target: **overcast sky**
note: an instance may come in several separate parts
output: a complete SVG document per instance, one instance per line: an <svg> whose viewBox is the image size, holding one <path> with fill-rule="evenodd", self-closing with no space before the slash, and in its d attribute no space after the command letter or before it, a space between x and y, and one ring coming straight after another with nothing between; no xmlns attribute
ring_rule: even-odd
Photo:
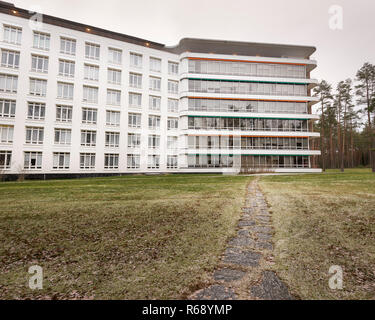
<svg viewBox="0 0 375 320"><path fill-rule="evenodd" d="M29 9L32 5L40 7L43 13L143 38L168 45L176 45L181 38L188 37L292 44L316 46L317 50L313 56L318 60L318 68L312 73L312 77L326 80L333 83L354 76L357 70L367 61L375 64L375 0L247 0L104 0L5 0L13 3L18 7ZM329 26L329 7L336 4L343 8L343 30L332 30Z"/></svg>

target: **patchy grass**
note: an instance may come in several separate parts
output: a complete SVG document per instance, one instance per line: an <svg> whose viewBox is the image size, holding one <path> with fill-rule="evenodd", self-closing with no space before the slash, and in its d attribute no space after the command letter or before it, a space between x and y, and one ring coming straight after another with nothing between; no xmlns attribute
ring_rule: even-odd
<svg viewBox="0 0 375 320"><path fill-rule="evenodd" d="M371 173L369 169L354 169L339 173L331 170L323 174L313 174L282 176L269 176L261 178L260 185L265 194L273 213L273 221L275 229L275 255L276 263L275 267L279 274L290 286L292 293L303 299L375 299L375 174ZM329 275L328 271L331 265L340 265L343 269L343 290L331 290L328 285Z"/></svg>
<svg viewBox="0 0 375 320"><path fill-rule="evenodd" d="M241 176L173 175L169 176L139 176L70 180L11 183L0 183L0 299L54 299L76 298L81 299L170 299L183 298L206 282L224 248L226 239L233 234L244 199L247 184L252 178ZM44 273L43 289L33 291L28 288L28 267L35 264L42 266Z"/></svg>

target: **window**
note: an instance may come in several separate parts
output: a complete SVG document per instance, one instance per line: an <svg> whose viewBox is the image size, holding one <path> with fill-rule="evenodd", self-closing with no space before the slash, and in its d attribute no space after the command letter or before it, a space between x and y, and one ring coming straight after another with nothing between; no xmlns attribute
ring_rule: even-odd
<svg viewBox="0 0 375 320"><path fill-rule="evenodd" d="M175 150L179 147L177 147L178 138L175 136L167 136L167 149L171 150Z"/></svg>
<svg viewBox="0 0 375 320"><path fill-rule="evenodd" d="M96 124L97 122L97 109L91 108L82 108L82 123L89 124Z"/></svg>
<svg viewBox="0 0 375 320"><path fill-rule="evenodd" d="M42 152L24 152L24 169L28 170L29 169L41 169L42 167Z"/></svg>
<svg viewBox="0 0 375 320"><path fill-rule="evenodd" d="M0 125L0 143L11 143L13 142L14 126L2 125Z"/></svg>
<svg viewBox="0 0 375 320"><path fill-rule="evenodd" d="M167 155L167 169L176 169L178 168L177 161L178 163L177 155Z"/></svg>
<svg viewBox="0 0 375 320"><path fill-rule="evenodd" d="M43 144L44 136L44 129L39 127L26 127L26 143L29 144Z"/></svg>
<svg viewBox="0 0 375 320"><path fill-rule="evenodd" d="M64 54L73 55L75 55L76 51L76 40L63 37L61 37L60 40L60 52Z"/></svg>
<svg viewBox="0 0 375 320"><path fill-rule="evenodd" d="M55 128L54 133L54 143L57 144L66 145L70 145L71 143L71 129L65 129Z"/></svg>
<svg viewBox="0 0 375 320"><path fill-rule="evenodd" d="M69 169L70 165L70 153L58 152L54 152L53 155L53 169Z"/></svg>
<svg viewBox="0 0 375 320"><path fill-rule="evenodd" d="M84 79L88 80L97 81L99 80L99 67L94 65L85 64L84 67Z"/></svg>
<svg viewBox="0 0 375 320"><path fill-rule="evenodd" d="M160 111L161 103L161 97L155 96L149 96L149 109L152 110L156 111Z"/></svg>
<svg viewBox="0 0 375 320"><path fill-rule="evenodd" d="M99 60L100 56L100 47L99 45L86 42L85 45L85 58L90 59Z"/></svg>
<svg viewBox="0 0 375 320"><path fill-rule="evenodd" d="M167 121L167 129L170 130L177 130L178 128L178 118L168 118Z"/></svg>
<svg viewBox="0 0 375 320"><path fill-rule="evenodd" d="M0 99L0 117L7 118L13 118L15 117L16 105L16 101L12 100L2 99Z"/></svg>
<svg viewBox="0 0 375 320"><path fill-rule="evenodd" d="M160 129L160 117L158 116L150 115L148 119L149 119L149 129Z"/></svg>
<svg viewBox="0 0 375 320"><path fill-rule="evenodd" d="M135 148L140 147L141 143L141 135L136 133L128 133L128 147L131 148Z"/></svg>
<svg viewBox="0 0 375 320"><path fill-rule="evenodd" d="M68 83L58 82L58 93L57 98L71 100L73 99L74 84Z"/></svg>
<svg viewBox="0 0 375 320"><path fill-rule="evenodd" d="M10 50L2 49L1 52L1 65L2 67L15 68L19 68L20 57L20 53L19 52Z"/></svg>
<svg viewBox="0 0 375 320"><path fill-rule="evenodd" d="M106 113L106 125L117 126L121 125L120 124L120 113L119 111L115 111L107 110Z"/></svg>
<svg viewBox="0 0 375 320"><path fill-rule="evenodd" d="M121 91L108 89L107 92L107 104L112 105L120 105L121 101Z"/></svg>
<svg viewBox="0 0 375 320"><path fill-rule="evenodd" d="M119 154L105 154L104 168L107 169L118 169L119 165Z"/></svg>
<svg viewBox="0 0 375 320"><path fill-rule="evenodd" d="M168 64L168 73L171 75L178 75L178 63L172 62L169 61Z"/></svg>
<svg viewBox="0 0 375 320"><path fill-rule="evenodd" d="M160 136L158 135L148 135L148 148L155 149L155 148L159 148L160 146Z"/></svg>
<svg viewBox="0 0 375 320"><path fill-rule="evenodd" d="M61 76L74 77L75 71L75 62L67 60L64 60L60 59L59 62L59 75Z"/></svg>
<svg viewBox="0 0 375 320"><path fill-rule="evenodd" d="M129 106L134 107L141 107L142 95L137 93L129 93Z"/></svg>
<svg viewBox="0 0 375 320"><path fill-rule="evenodd" d="M148 159L147 168L150 169L159 169L160 167L160 156L158 155L148 155Z"/></svg>
<svg viewBox="0 0 375 320"><path fill-rule="evenodd" d="M4 36L3 38L4 42L20 45L21 43L22 33L22 29L17 27L6 25L4 25Z"/></svg>
<svg viewBox="0 0 375 320"><path fill-rule="evenodd" d="M48 57L37 55L32 55L31 70L32 71L37 72L48 73L49 61Z"/></svg>
<svg viewBox="0 0 375 320"><path fill-rule="evenodd" d="M179 112L178 111L178 100L176 99L168 99L168 112L175 113Z"/></svg>
<svg viewBox="0 0 375 320"><path fill-rule="evenodd" d="M150 77L149 80L150 80L149 84L149 88L150 90L159 91L161 90L161 79L157 77Z"/></svg>
<svg viewBox="0 0 375 320"><path fill-rule="evenodd" d="M13 75L4 74L0 74L0 92L13 93L17 93L17 91L18 77Z"/></svg>
<svg viewBox="0 0 375 320"><path fill-rule="evenodd" d="M169 80L168 83L168 93L177 94L178 94L178 83L177 81L173 81Z"/></svg>
<svg viewBox="0 0 375 320"><path fill-rule="evenodd" d="M142 55L134 53L130 53L130 66L140 68L142 67Z"/></svg>
<svg viewBox="0 0 375 320"><path fill-rule="evenodd" d="M141 114L133 113L129 113L128 118L128 123L129 127L134 128L140 128L141 126Z"/></svg>
<svg viewBox="0 0 375 320"><path fill-rule="evenodd" d="M96 146L96 131L85 130L81 130L81 145L84 146Z"/></svg>
<svg viewBox="0 0 375 320"><path fill-rule="evenodd" d="M122 51L117 49L111 48L109 48L108 51L108 62L110 63L117 64L121 64L122 62Z"/></svg>
<svg viewBox="0 0 375 320"><path fill-rule="evenodd" d="M36 48L44 50L49 50L50 46L50 35L45 33L34 31L33 36L33 47Z"/></svg>
<svg viewBox="0 0 375 320"><path fill-rule="evenodd" d="M140 155L138 154L128 154L127 157L127 168L130 169L139 169L140 167Z"/></svg>
<svg viewBox="0 0 375 320"><path fill-rule="evenodd" d="M119 143L120 133L116 132L106 132L105 135L105 146L108 147L119 147Z"/></svg>
<svg viewBox="0 0 375 320"><path fill-rule="evenodd" d="M47 80L40 79L30 78L30 95L41 96L45 97L46 95L47 84Z"/></svg>
<svg viewBox="0 0 375 320"><path fill-rule="evenodd" d="M72 106L57 105L56 108L56 121L63 122L72 122Z"/></svg>
<svg viewBox="0 0 375 320"><path fill-rule="evenodd" d="M129 73L129 86L132 87L137 88L141 88L142 86L142 75L140 74L133 73Z"/></svg>
<svg viewBox="0 0 375 320"><path fill-rule="evenodd" d="M112 69L108 69L108 82L113 84L117 84L120 85L121 83L121 72L120 70Z"/></svg>
<svg viewBox="0 0 375 320"><path fill-rule="evenodd" d="M161 72L161 59L150 57L150 70L156 72Z"/></svg>
<svg viewBox="0 0 375 320"><path fill-rule="evenodd" d="M94 169L95 167L95 153L81 153L80 156L80 169Z"/></svg>
<svg viewBox="0 0 375 320"><path fill-rule="evenodd" d="M11 165L11 163L12 151L1 151L0 149L0 170L9 169L10 169Z"/></svg>
<svg viewBox="0 0 375 320"><path fill-rule="evenodd" d="M87 86L83 86L83 100L84 102L93 103L98 103L98 88L96 87Z"/></svg>
<svg viewBox="0 0 375 320"><path fill-rule="evenodd" d="M28 112L27 117L28 119L37 120L44 120L45 116L45 104L43 103L29 102L28 105Z"/></svg>

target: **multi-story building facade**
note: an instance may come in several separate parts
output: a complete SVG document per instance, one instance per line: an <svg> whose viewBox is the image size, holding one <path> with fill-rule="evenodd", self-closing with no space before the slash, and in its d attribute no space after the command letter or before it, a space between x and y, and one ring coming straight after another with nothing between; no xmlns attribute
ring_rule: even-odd
<svg viewBox="0 0 375 320"><path fill-rule="evenodd" d="M313 147L314 138L320 135L312 131L312 122L319 117L311 113L311 106L318 100L311 96L311 90L318 82L309 77L317 62L309 58L316 48L311 47L194 39L182 39L178 45L173 47L45 15L34 21L35 14L0 1L0 39L1 55L0 78L0 171L6 174L85 174L155 172L244 172L262 168L278 172L318 172L313 158L321 153Z"/></svg>

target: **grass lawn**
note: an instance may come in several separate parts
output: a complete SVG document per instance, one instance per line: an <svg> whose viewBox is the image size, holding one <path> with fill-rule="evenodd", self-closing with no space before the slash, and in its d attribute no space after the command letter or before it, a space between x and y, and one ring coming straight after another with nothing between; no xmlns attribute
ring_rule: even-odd
<svg viewBox="0 0 375 320"><path fill-rule="evenodd" d="M327 171L327 173L283 176L263 176L260 181L260 187L265 193L268 202L271 206L275 231L275 268L283 280L290 286L292 293L303 299L375 299L375 174L371 173L369 169L353 169L340 174L338 170ZM330 265L340 265L343 269L343 290L329 290L328 281L330 276L328 272Z"/></svg>
<svg viewBox="0 0 375 320"><path fill-rule="evenodd" d="M226 239L235 233L235 225L239 217L249 177L213 175L171 175L167 176L137 176L51 181L33 181L0 183L0 299L16 298L61 299L67 298L124 299L169 299L184 298L193 291L203 286L224 248ZM33 291L28 288L28 268L35 264L42 266L44 274L43 289Z"/></svg>

